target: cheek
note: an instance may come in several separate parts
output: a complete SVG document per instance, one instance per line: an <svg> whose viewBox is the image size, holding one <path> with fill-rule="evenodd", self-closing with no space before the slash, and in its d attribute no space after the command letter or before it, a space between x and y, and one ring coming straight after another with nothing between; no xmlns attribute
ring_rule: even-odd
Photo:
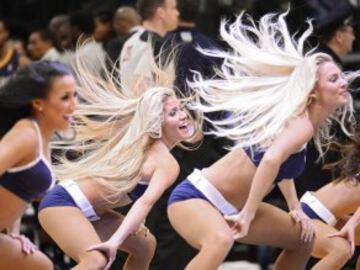
<svg viewBox="0 0 360 270"><path fill-rule="evenodd" d="M67 104L63 102L59 101L52 101L54 102L49 102L49 105L48 105L51 111L56 114L60 114L65 111L67 110Z"/></svg>

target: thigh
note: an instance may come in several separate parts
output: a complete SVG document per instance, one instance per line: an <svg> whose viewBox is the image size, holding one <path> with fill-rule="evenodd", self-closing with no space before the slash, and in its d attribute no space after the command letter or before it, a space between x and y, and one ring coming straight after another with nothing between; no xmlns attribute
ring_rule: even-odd
<svg viewBox="0 0 360 270"><path fill-rule="evenodd" d="M15 269L39 270L42 269L53 269L52 263L44 254L39 251L35 251L34 253L27 255L22 252L21 245L19 241L12 238L4 234L0 234L0 269L8 270Z"/></svg>
<svg viewBox="0 0 360 270"><path fill-rule="evenodd" d="M319 220L315 220L313 221L315 226L316 234L315 242L312 254L315 257L321 258L327 255L328 251L332 249L332 248L336 248L341 245L337 242L343 242L343 238L329 238L329 235L333 234L338 232L339 231L335 228Z"/></svg>
<svg viewBox="0 0 360 270"><path fill-rule="evenodd" d="M101 241L105 241L109 239L112 235L119 227L123 221L125 217L121 214L114 211L110 211L103 215L102 215L100 220L93 222L94 227L99 236ZM147 229L143 223L136 232L128 236L119 248L119 249L127 252L131 252L140 247L143 242L148 240L152 236L148 229Z"/></svg>
<svg viewBox="0 0 360 270"><path fill-rule="evenodd" d="M100 243L101 241L91 222L83 215L79 208L66 206L62 207L49 207L42 209L39 213L39 220L42 227L65 253L76 261L79 262L82 256L86 255L86 250L89 246Z"/></svg>
<svg viewBox="0 0 360 270"><path fill-rule="evenodd" d="M266 203L261 203L256 213L255 217L250 226L249 232L247 236L238 240L238 242L250 244L261 244L278 247L280 248L293 249L301 243L300 236L301 230L300 225L295 223L288 213L276 207Z"/></svg>
<svg viewBox="0 0 360 270"><path fill-rule="evenodd" d="M198 249L210 238L216 234L223 233L231 236L231 230L220 212L216 209L207 201L200 199L190 199L188 200L182 201L171 204L168 208L168 214L170 222L174 228L189 244Z"/></svg>
<svg viewBox="0 0 360 270"><path fill-rule="evenodd" d="M338 219L338 221L335 226L337 228L335 229L341 230L341 229L348 221L351 217L352 216L345 216L343 217ZM359 224L356 228L355 233L355 243L358 247L360 244L360 226Z"/></svg>

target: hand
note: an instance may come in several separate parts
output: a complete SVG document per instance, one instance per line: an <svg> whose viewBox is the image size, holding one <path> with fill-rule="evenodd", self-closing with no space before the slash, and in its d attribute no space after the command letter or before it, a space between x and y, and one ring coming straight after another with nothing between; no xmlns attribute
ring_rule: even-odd
<svg viewBox="0 0 360 270"><path fill-rule="evenodd" d="M110 242L111 241L108 241L95 245L90 246L86 251L90 251L97 250L104 254L107 258L108 261L106 266L105 266L104 270L110 269L110 267L114 261L115 260L118 248L118 245L115 245Z"/></svg>
<svg viewBox="0 0 360 270"><path fill-rule="evenodd" d="M231 228L235 240L244 237L248 234L249 228L253 218L253 215L245 214L244 211L243 211L238 214L228 216L224 216L225 220L229 223L229 225Z"/></svg>
<svg viewBox="0 0 360 270"><path fill-rule="evenodd" d="M351 223L348 222L339 232L335 233L332 234L327 237L331 238L336 237L341 237L346 239L350 243L351 247L352 254L354 254L355 248L355 226Z"/></svg>
<svg viewBox="0 0 360 270"><path fill-rule="evenodd" d="M297 223L300 223L301 227L301 233L300 237L302 241L306 242L310 242L314 239L315 235L315 227L311 219L300 209L296 209L289 212L289 214L293 220Z"/></svg>
<svg viewBox="0 0 360 270"><path fill-rule="evenodd" d="M28 255L34 252L38 249L36 245L31 242L26 236L12 233L12 234L9 235L10 237L19 241L20 241L21 245L22 252Z"/></svg>

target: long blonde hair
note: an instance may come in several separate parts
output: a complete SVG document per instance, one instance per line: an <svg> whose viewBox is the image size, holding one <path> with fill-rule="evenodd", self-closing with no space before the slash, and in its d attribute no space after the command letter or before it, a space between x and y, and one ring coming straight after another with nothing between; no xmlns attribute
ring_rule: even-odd
<svg viewBox="0 0 360 270"><path fill-rule="evenodd" d="M254 147L264 151L281 132L289 120L305 112L310 101L310 96L317 81L318 69L321 64L332 59L329 55L322 53L303 53L306 40L310 35L313 29L310 23L308 28L297 41L292 38L287 28L285 19L286 13L278 16L274 14L267 14L260 19L258 27L250 16L245 16L243 12L237 18L235 22L229 25L226 21L222 21L220 31L221 37L232 47L230 51L201 50L207 55L224 58L224 62L218 73L219 79L205 80L200 73L195 73L195 80L190 85L200 98L200 102L194 104L195 108L204 113L218 111L228 111L232 113L231 117L221 120L206 119L215 127L211 133L216 135L228 137L236 142L235 147ZM329 121L320 128L314 138L318 149L322 152L321 144L330 139ZM352 113L351 97L347 103L330 117L344 124L346 112Z"/></svg>
<svg viewBox="0 0 360 270"><path fill-rule="evenodd" d="M127 92L121 92L119 81L114 77L115 71L109 72L105 67L104 60L99 59L103 72L102 76L96 73L97 68L91 66L84 60L82 55L76 53L76 61L73 66L78 82L78 92L80 103L73 116L74 120L73 127L77 133L74 141L60 140L54 142L54 147L70 151L73 158L69 159L67 153L58 157L58 163L55 167L56 176L60 181L67 180L78 181L89 177L106 188L106 194L111 194L111 198L120 198L120 194L133 188L140 179L142 166L148 150L154 141L162 137L162 128L164 103L167 98L176 95L171 86L171 72L154 68L153 82L148 80L137 83L137 87L144 87L141 96L131 95Z"/></svg>

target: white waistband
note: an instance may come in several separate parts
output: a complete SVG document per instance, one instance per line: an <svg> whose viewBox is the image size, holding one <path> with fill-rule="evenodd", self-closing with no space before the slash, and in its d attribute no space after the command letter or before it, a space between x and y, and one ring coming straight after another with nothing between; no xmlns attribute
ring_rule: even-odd
<svg viewBox="0 0 360 270"><path fill-rule="evenodd" d="M322 219L328 224L334 226L337 222L336 218L326 206L315 196L310 192L308 191L301 197L300 202L302 202L306 204Z"/></svg>
<svg viewBox="0 0 360 270"><path fill-rule="evenodd" d="M202 176L201 171L197 169L195 169L192 174L190 174L187 178L198 190L202 192L205 196L222 214L226 215L230 215L235 214L239 212L237 208L228 202L223 196L206 178Z"/></svg>
<svg viewBox="0 0 360 270"><path fill-rule="evenodd" d="M70 195L74 200L76 204L80 209L82 212L86 217L88 219L91 221L95 221L100 219L100 218L96 213L93 208L91 204L79 187L74 181L71 180L69 181L59 183L59 185L63 186Z"/></svg>

